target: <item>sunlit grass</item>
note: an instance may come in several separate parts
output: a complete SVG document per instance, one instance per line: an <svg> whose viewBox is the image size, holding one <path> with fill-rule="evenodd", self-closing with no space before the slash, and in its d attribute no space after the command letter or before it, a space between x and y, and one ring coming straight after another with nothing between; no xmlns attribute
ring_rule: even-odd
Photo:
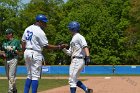
<svg viewBox="0 0 140 93"><path fill-rule="evenodd" d="M54 88L62 86L68 85L68 80L66 79L43 79L39 80L39 86L38 91L42 91ZM7 93L8 89L8 80L4 79L1 79L0 82L0 93ZM23 93L24 89L25 80L21 79L18 79L16 83L17 85L17 87L18 93Z"/></svg>

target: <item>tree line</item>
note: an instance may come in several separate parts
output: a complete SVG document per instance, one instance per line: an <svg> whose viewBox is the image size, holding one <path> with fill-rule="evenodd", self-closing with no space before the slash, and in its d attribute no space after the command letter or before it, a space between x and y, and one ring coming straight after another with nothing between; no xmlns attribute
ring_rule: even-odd
<svg viewBox="0 0 140 93"><path fill-rule="evenodd" d="M69 43L72 37L68 30L67 26L70 21L78 21L80 24L80 32L86 39L88 43L89 49L90 47L91 65L140 65L140 27L140 0L68 0L66 3L62 0L31 0L31 3L24 4L19 0L1 0L0 5L0 40L4 39L4 33L5 29L10 28L14 28L15 32L14 36L21 40L22 35L26 27L34 23L35 21L35 16L38 14L43 14L47 16L49 20L47 24L47 28L44 30L48 39L50 44L57 44L61 42L70 44ZM66 65L70 64L70 58L66 55L60 50L47 50L46 48L43 52L46 62L50 65L54 65L61 64ZM21 56L20 65L24 64L23 56L22 58ZM0 63L2 65L2 58Z"/></svg>

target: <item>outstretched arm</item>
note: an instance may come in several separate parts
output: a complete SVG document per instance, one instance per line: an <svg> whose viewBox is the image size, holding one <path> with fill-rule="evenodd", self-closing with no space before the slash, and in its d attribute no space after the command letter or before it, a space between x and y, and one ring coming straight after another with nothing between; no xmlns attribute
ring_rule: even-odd
<svg viewBox="0 0 140 93"><path fill-rule="evenodd" d="M62 49L67 47L69 45L66 44L54 45L49 44L45 46L45 48L50 49Z"/></svg>
<svg viewBox="0 0 140 93"><path fill-rule="evenodd" d="M61 49L60 45L54 45L48 44L50 45L46 45L45 48L48 49Z"/></svg>

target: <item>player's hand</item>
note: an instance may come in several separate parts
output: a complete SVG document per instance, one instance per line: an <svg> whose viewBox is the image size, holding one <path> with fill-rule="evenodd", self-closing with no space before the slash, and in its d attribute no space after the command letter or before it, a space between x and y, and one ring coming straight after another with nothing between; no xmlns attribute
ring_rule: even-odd
<svg viewBox="0 0 140 93"><path fill-rule="evenodd" d="M5 53L2 55L5 59L6 58L6 54Z"/></svg>
<svg viewBox="0 0 140 93"><path fill-rule="evenodd" d="M11 46L7 46L7 50L9 51L13 51L13 48Z"/></svg>
<svg viewBox="0 0 140 93"><path fill-rule="evenodd" d="M68 44L61 44L60 47L62 49L69 47L68 46Z"/></svg>
<svg viewBox="0 0 140 93"><path fill-rule="evenodd" d="M1 51L0 49L0 55L2 58L6 58L6 56L5 51Z"/></svg>
<svg viewBox="0 0 140 93"><path fill-rule="evenodd" d="M64 43L63 42L62 40L61 43L60 41L57 45L59 46L59 50L60 49L68 48L69 45Z"/></svg>
<svg viewBox="0 0 140 93"><path fill-rule="evenodd" d="M85 56L85 65L87 65L88 66L90 62L90 56Z"/></svg>
<svg viewBox="0 0 140 93"><path fill-rule="evenodd" d="M5 53L5 51L1 51L0 49L0 55L4 55Z"/></svg>
<svg viewBox="0 0 140 93"><path fill-rule="evenodd" d="M13 55L17 54L17 50L14 50L16 49L10 46L7 46L7 50L13 54Z"/></svg>
<svg viewBox="0 0 140 93"><path fill-rule="evenodd" d="M60 43L62 44L58 44L58 48L61 49L68 48L68 46L70 45L66 44Z"/></svg>

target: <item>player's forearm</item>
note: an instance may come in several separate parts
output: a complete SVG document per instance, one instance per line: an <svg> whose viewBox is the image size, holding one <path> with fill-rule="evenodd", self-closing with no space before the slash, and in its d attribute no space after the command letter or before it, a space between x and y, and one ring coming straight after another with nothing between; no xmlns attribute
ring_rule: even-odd
<svg viewBox="0 0 140 93"><path fill-rule="evenodd" d="M86 56L90 56L88 47L86 47L82 49L85 51Z"/></svg>
<svg viewBox="0 0 140 93"><path fill-rule="evenodd" d="M24 53L25 49L26 42L22 42L22 50Z"/></svg>
<svg viewBox="0 0 140 93"><path fill-rule="evenodd" d="M45 48L50 49L60 49L60 45L55 46L57 45L52 45L48 44L50 45L45 46Z"/></svg>

